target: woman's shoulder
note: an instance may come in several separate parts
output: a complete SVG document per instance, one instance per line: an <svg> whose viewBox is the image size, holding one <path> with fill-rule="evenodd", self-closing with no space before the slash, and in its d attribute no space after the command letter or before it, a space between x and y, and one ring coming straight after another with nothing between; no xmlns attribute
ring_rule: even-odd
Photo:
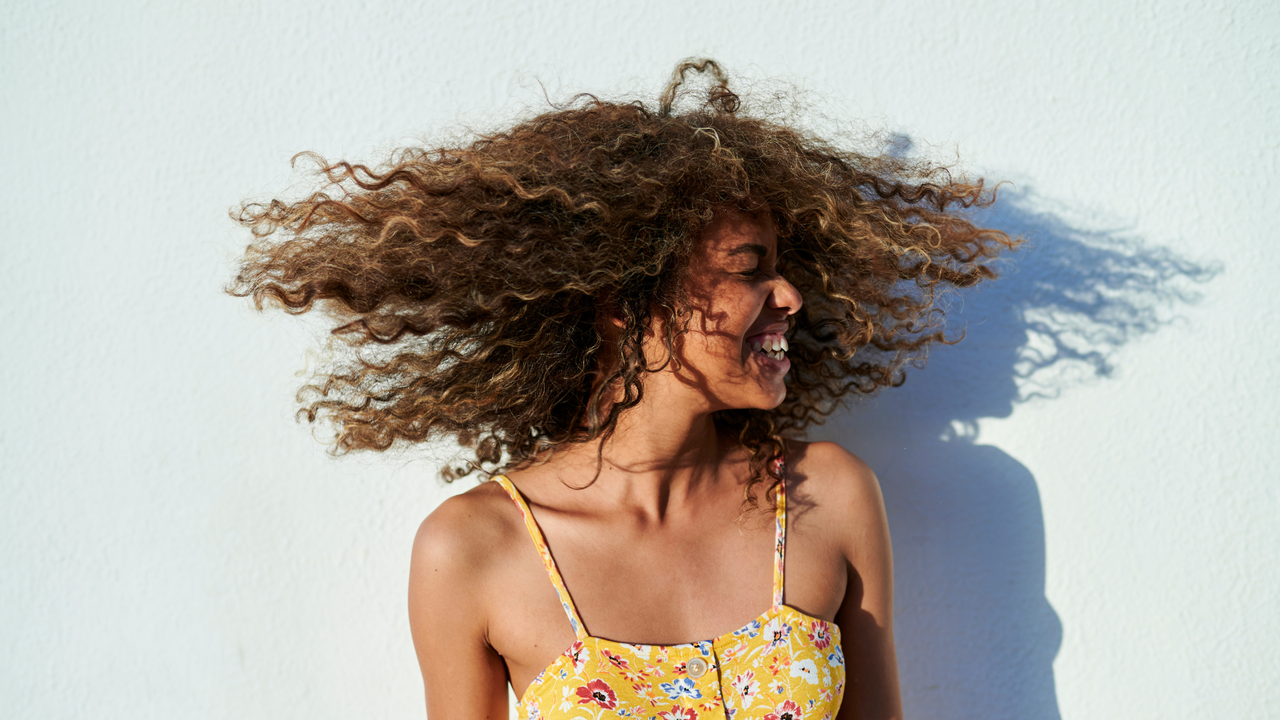
<svg viewBox="0 0 1280 720"><path fill-rule="evenodd" d="M460 590L476 588L492 578L493 573L509 558L510 551L519 546L511 540L525 532L518 509L498 482L483 482L477 486L447 499L425 518L419 528L413 544L413 571L453 584Z"/></svg>
<svg viewBox="0 0 1280 720"><path fill-rule="evenodd" d="M802 513L813 512L813 525L825 529L831 540L850 549L866 547L866 532L877 533L886 524L883 498L878 479L870 467L859 457L834 442L804 442L788 441L786 460L788 504Z"/></svg>
<svg viewBox="0 0 1280 720"><path fill-rule="evenodd" d="M824 496L860 495L874 489L878 493L878 481L873 471L862 459L836 443L827 441L809 442L789 440L786 444L785 461L788 479L797 489L805 485L808 492L820 493Z"/></svg>

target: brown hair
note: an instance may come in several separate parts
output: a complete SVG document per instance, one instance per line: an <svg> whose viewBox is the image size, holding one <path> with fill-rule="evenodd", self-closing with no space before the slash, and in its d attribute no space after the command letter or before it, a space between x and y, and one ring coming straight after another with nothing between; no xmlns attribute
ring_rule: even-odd
<svg viewBox="0 0 1280 720"><path fill-rule="evenodd" d="M683 280L692 248L718 208L770 212L780 239L780 270L803 296L803 308L792 318L786 398L776 410L722 410L714 421L752 452L750 487L763 478L782 448L779 436L821 421L848 395L902 383L904 365L944 338L938 292L995 277L987 262L1017 242L1004 233L974 226L964 211L995 201L981 181L954 180L947 167L837 148L796 128L739 113L740 101L715 61L680 63L656 109L641 102L608 102L589 95L462 147L402 148L380 167L319 160L325 187L302 201L243 205L236 218L256 235L228 292L302 313L321 301L355 355L318 376L302 414L336 423L335 451L390 448L397 440L416 442L449 434L473 449L480 469L527 464L543 449L610 436L620 413L642 401L641 377L664 363L641 353L642 338L655 319L662 320L668 356L689 315ZM710 73L711 87L692 111L674 112L688 72ZM622 324L617 343L604 343L597 323L604 308ZM446 467L446 480L471 472Z"/></svg>

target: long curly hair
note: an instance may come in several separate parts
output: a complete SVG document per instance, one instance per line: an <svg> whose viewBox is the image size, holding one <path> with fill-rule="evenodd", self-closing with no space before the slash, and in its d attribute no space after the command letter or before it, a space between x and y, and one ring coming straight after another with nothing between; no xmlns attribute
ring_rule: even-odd
<svg viewBox="0 0 1280 720"><path fill-rule="evenodd" d="M745 114L721 67L709 59L681 62L655 108L642 102L610 102L588 95L462 147L404 148L378 167L319 159L322 188L302 201L243 204L233 215L255 235L227 292L302 314L318 306L334 320L333 334L353 351L326 368L299 393L300 417L334 422L336 453L453 436L476 454L467 467L442 469L446 481L477 470L521 467L564 444L608 439L622 413L643 400L642 377L663 367L691 315L685 284L691 254L715 213L735 209L771 215L779 237L779 269L803 296L803 308L792 318L786 398L778 408L718 411L713 420L751 453L747 498L755 484L774 474L783 438L822 420L848 396L902 383L906 364L920 363L929 344L949 341L939 294L996 276L989 262L1018 241L970 222L968 210L996 199L982 181L955 180L946 166L842 149L793 127ZM683 113L674 107L694 94L684 80L692 71L709 76L709 88ZM664 328L665 358L645 357L641 343L654 326ZM620 327L616 340L606 341L599 322L604 312Z"/></svg>

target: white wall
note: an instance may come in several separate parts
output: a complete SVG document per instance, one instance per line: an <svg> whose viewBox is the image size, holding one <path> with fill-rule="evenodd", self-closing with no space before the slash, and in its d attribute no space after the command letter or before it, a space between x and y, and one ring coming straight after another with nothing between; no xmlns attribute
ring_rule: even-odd
<svg viewBox="0 0 1280 720"><path fill-rule="evenodd" d="M787 76L813 90L827 116L856 115L1016 185L995 221L1031 235L1035 244L1000 283L963 302L968 340L937 352L927 370L820 430L870 459L885 484L898 567L898 638L907 711L914 718L1256 718L1275 713L1280 652L1277 410L1280 393L1276 240L1280 14L1273 3L1002 3L743 2L545 3L97 3L50 0L8 7L0 24L3 372L0 628L0 715L9 718L348 718L421 716L420 690L403 604L408 547L417 522L453 489L439 486L432 460L370 456L334 461L290 413L309 332L296 319L259 315L218 291L246 237L226 219L229 206L292 184L287 158L301 149L358 160L458 122L489 126L542 103L538 77L558 99L575 90L656 90L680 57L709 54L748 77ZM1054 346L1031 374L1028 351Z"/></svg>

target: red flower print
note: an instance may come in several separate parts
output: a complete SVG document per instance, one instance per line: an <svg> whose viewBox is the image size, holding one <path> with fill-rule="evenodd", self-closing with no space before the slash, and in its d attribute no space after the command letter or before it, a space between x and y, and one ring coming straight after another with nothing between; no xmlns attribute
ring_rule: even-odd
<svg viewBox="0 0 1280 720"><path fill-rule="evenodd" d="M629 669L629 664L627 660L618 655L611 652L607 649L602 649L601 651L603 656L614 666L623 669Z"/></svg>
<svg viewBox="0 0 1280 720"><path fill-rule="evenodd" d="M784 656L780 654L772 656L769 667L771 674L776 676L782 671L786 670L790 667L792 659L790 656Z"/></svg>
<svg viewBox="0 0 1280 720"><path fill-rule="evenodd" d="M830 646L831 640L831 634L825 624L813 623L812 627L813 631L807 634L810 639L818 649L825 649Z"/></svg>
<svg viewBox="0 0 1280 720"><path fill-rule="evenodd" d="M566 653L571 659L574 665L575 673L581 673L586 663L590 657L590 651L586 649L583 642L577 641L570 646Z"/></svg>
<svg viewBox="0 0 1280 720"><path fill-rule="evenodd" d="M594 702L604 709L613 710L617 705L617 696L610 686L602 680L597 679L591 681L585 686L577 688L576 693L580 698L579 705Z"/></svg>
<svg viewBox="0 0 1280 720"><path fill-rule="evenodd" d="M792 700L787 700L776 707L774 711L765 715L763 720L802 720L802 715L800 706Z"/></svg>
<svg viewBox="0 0 1280 720"><path fill-rule="evenodd" d="M673 707L671 711L659 713L660 720L697 720L698 716L697 712L691 708L687 708Z"/></svg>
<svg viewBox="0 0 1280 720"><path fill-rule="evenodd" d="M753 671L749 670L744 673L736 675L733 681L732 686L738 693L741 698L744 707L748 707L757 696L760 689L760 685L755 679Z"/></svg>

